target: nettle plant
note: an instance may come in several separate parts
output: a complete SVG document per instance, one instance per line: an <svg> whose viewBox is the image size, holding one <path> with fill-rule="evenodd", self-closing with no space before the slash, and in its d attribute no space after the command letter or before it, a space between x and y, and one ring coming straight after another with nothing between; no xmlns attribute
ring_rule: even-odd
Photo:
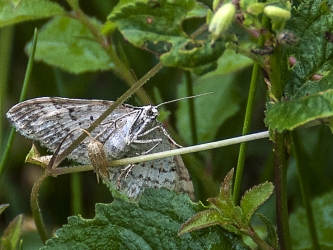
<svg viewBox="0 0 333 250"><path fill-rule="evenodd" d="M84 13L76 0L67 0L67 9L54 2L43 0L23 0L0 2L0 27L43 18L49 18L38 33L38 41L35 52L31 53L33 40L26 45L26 51L37 60L70 73L81 74L88 72L110 71L132 88L120 99L124 102L133 92L140 103L147 103L147 97L140 87L164 66L179 69L179 73L187 82L177 89L179 97L199 93L214 92L211 96L180 103L176 116L178 131L184 130L178 139L189 145L213 140L223 123L233 126L229 121L240 111L241 93L250 82L243 128L237 134L249 135L256 99L257 82L264 83L266 100L258 110L265 115L264 122L269 131L269 137L273 144L270 150L273 155L269 171L274 172L274 184L267 182L253 186L240 198L247 143L243 139L239 153L237 166L232 165L227 153L218 159L227 165L228 172L215 198L208 198L207 203L193 203L185 194L177 194L163 188L159 190L147 189L137 203L117 196L111 204L96 204L94 219L85 219L80 216L70 216L67 223L50 239L43 224L37 198L39 188L48 175L47 171L35 184L31 196L31 205L36 226L45 245L42 249L71 249L75 248L110 249L284 249L326 249L333 246L331 219L327 214L332 215L332 192L311 202L306 170L308 165L316 166L316 172L324 182L333 174L323 167L332 163L329 148L332 138L320 132L321 136L307 135L309 129L318 128L327 132L324 127L332 128L333 102L331 67L333 55L333 28L332 1L311 0L293 4L284 0L261 2L253 0L220 1L214 0L211 7L194 0L122 0L113 7L104 22ZM195 185L197 199L212 196L216 181L209 173L196 166L212 161L212 156L203 153L198 157L184 157ZM160 62L138 82L129 65L132 59L124 44L129 44L153 54ZM288 193L293 192L287 185L288 169L298 171L299 179L298 196L302 197L305 207L290 217L288 213ZM19 244L22 219L20 214L7 228L1 239L1 245L14 249ZM261 224L253 220L254 213L272 194L275 187L276 224L271 222L265 215L257 213ZM250 78L237 79L237 69L254 64ZM46 167L47 163L35 152L28 158L35 164ZM209 144L202 144L201 151L214 148ZM2 161L1 174L8 154L6 150ZM1 213L9 206L4 203L0 208ZM233 138L229 144L239 143L238 138ZM325 191L333 189L329 180ZM187 153L197 151L189 147ZM193 84L194 80L205 84ZM268 137L268 132L259 138ZM222 142L215 147L226 145ZM263 72L263 79L258 76Z"/></svg>

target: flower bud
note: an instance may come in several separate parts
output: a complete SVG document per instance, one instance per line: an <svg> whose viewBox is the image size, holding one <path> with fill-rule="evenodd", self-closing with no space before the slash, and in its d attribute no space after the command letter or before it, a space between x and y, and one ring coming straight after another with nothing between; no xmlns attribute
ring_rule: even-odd
<svg viewBox="0 0 333 250"><path fill-rule="evenodd" d="M276 6L271 6L269 5L264 8L264 13L273 20L279 19L282 20L286 20L290 19L291 15L290 11L288 10L286 10Z"/></svg>
<svg viewBox="0 0 333 250"><path fill-rule="evenodd" d="M264 8L264 12L270 19L271 17L272 25L272 29L276 31L280 31L283 30L284 27L287 20L290 19L291 15L290 10L291 10L291 6L289 2L287 2L285 6L285 8L283 8L276 6L269 5Z"/></svg>
<svg viewBox="0 0 333 250"><path fill-rule="evenodd" d="M209 26L209 30L212 34L213 38L213 40L215 40L227 30L231 24L234 19L234 16L236 11L236 7L234 4L230 3L226 3L219 8L214 15L211 21Z"/></svg>
<svg viewBox="0 0 333 250"><path fill-rule="evenodd" d="M255 4L250 4L246 9L247 12L253 15L258 15L262 13L265 6L265 3L253 3Z"/></svg>

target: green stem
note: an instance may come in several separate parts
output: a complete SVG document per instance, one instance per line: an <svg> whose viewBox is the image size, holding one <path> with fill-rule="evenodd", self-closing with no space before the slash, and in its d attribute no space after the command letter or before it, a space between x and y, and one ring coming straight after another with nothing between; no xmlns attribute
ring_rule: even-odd
<svg viewBox="0 0 333 250"><path fill-rule="evenodd" d="M35 52L37 41L37 29L35 29L34 33L34 37L33 41L31 54L30 54L26 73L21 93L19 102L23 101L25 98L28 85L33 66L33 63ZM14 139L15 133L15 132L14 128L12 128L9 136L3 156L0 163L0 178L1 176L8 157Z"/></svg>
<svg viewBox="0 0 333 250"><path fill-rule="evenodd" d="M189 116L191 131L192 138L192 142L195 146L198 142L197 135L196 116L195 113L194 98L187 99L187 100L189 108ZM187 90L187 94L188 96L192 96L194 95L193 90L193 83L190 71L185 71L186 83Z"/></svg>
<svg viewBox="0 0 333 250"><path fill-rule="evenodd" d="M274 248L273 248L267 244L264 240L263 241L255 231L253 228L251 228L245 233L261 248L259 249L266 250L274 250Z"/></svg>
<svg viewBox="0 0 333 250"><path fill-rule="evenodd" d="M302 162L302 158L300 152L301 152L298 138L297 133L298 132L294 131L292 133L291 131L292 151L295 159L298 172L299 182L299 184L303 201L306 212L310 235L312 243L312 249L315 249L320 250L320 246L316 228L311 202L309 198L310 197L309 192L308 186L306 182L306 175L303 170L304 164L300 163Z"/></svg>
<svg viewBox="0 0 333 250"><path fill-rule="evenodd" d="M172 156L192 153L227 146L255 140L266 138L269 136L268 131L264 132L242 136L210 143L204 143L204 144L187 147L170 150L157 153L150 154L127 158L111 161L108 164L108 166L112 167L132 164L140 162L148 161ZM93 167L89 165L84 166L70 167L64 167L52 169L52 173L54 176L71 173L77 172L88 171L93 170Z"/></svg>
<svg viewBox="0 0 333 250"><path fill-rule="evenodd" d="M83 209L82 206L82 185L81 176L78 174L80 173L73 173L71 176L71 195L72 193L71 206L72 214L82 214Z"/></svg>
<svg viewBox="0 0 333 250"><path fill-rule="evenodd" d="M247 103L245 116L242 134L244 135L249 133L251 126L253 111L254 106L255 102L255 95L258 79L259 65L256 63L254 63L252 74L250 87L248 100ZM233 194L233 200L235 204L237 204L239 199L240 194L241 182L244 169L245 160L246 156L247 143L241 143L240 148L236 171L234 187Z"/></svg>
<svg viewBox="0 0 333 250"><path fill-rule="evenodd" d="M9 72L11 53L12 49L13 31L13 27L11 26L6 26L8 27L3 27L0 31L0 45L1 43L0 50L0 85L0 125L0 151L1 153L4 145L5 147L4 141L2 136L4 136L3 132L6 130L2 128L4 124L3 119L4 115L3 114L4 109L3 105L7 102L4 101L7 95L8 78Z"/></svg>
<svg viewBox="0 0 333 250"><path fill-rule="evenodd" d="M252 120L253 113L255 102L255 94L256 92L259 73L260 68L259 64L255 61L253 68L250 86L245 115L244 123L243 128L242 135L247 135L250 131ZM240 191L242 176L243 174L246 155L247 144L243 142L240 146L240 150L238 160L236 171L234 187L233 194L233 199L235 204L237 204L240 196ZM265 43L264 38L265 37L261 36L259 38L258 45L261 46ZM263 26L267 25L268 19L266 15L264 15L262 20Z"/></svg>
<svg viewBox="0 0 333 250"><path fill-rule="evenodd" d="M46 230L43 222L41 213L38 202L38 193L41 186L43 182L48 176L46 172L44 172L38 179L34 184L32 189L30 201L32 213L36 227L40 237L44 243L45 243L48 238Z"/></svg>
<svg viewBox="0 0 333 250"><path fill-rule="evenodd" d="M291 244L289 224L288 206L287 199L288 201L287 188L287 166L288 168L287 159L287 154L285 144L285 135L275 132L274 136L275 138L274 150L275 156L275 179L276 201L277 227L277 233L278 231L280 250L292 250Z"/></svg>
<svg viewBox="0 0 333 250"><path fill-rule="evenodd" d="M277 230L279 238L280 250L287 250L292 249L290 235L289 222L287 184L287 165L288 157L286 143L286 135L281 133L281 134L274 131L275 143L274 147L275 167L276 206L277 222ZM281 45L277 44L274 49L274 53L270 56L269 65L270 69L268 72L271 85L269 90L274 99L280 101L283 97L283 90L285 85L288 72L289 57L282 48Z"/></svg>

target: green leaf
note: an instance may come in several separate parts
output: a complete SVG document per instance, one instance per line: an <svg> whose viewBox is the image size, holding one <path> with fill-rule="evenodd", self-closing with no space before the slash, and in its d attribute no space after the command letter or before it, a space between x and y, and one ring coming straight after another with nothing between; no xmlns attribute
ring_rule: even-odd
<svg viewBox="0 0 333 250"><path fill-rule="evenodd" d="M181 224L203 208L193 202L185 195L176 194L166 189L154 190L156 189L146 189L143 195L138 203L130 202L120 199L115 200L110 204L96 204L96 216L92 219L84 219L79 216L73 216L68 218L68 224L64 226L56 232L56 236L47 241L43 250L50 249L247 249L238 237L226 232L220 227L212 227L203 229L180 236L177 235Z"/></svg>
<svg viewBox="0 0 333 250"><path fill-rule="evenodd" d="M312 203L314 218L316 225L317 234L319 239L319 243L324 247L320 249L333 249L333 239L332 235L333 229L333 191L325 194L320 197L315 198ZM292 240L293 249L313 249L307 221L306 213L304 208L298 208L290 217L290 229Z"/></svg>
<svg viewBox="0 0 333 250"><path fill-rule="evenodd" d="M9 225L6 229L2 237L1 238L1 249L17 249L21 236L21 230L23 219L23 215L21 214L14 218L14 219Z"/></svg>
<svg viewBox="0 0 333 250"><path fill-rule="evenodd" d="M291 100L291 101L282 103L278 103L273 106L267 111L267 115L265 119L265 122L270 125L270 129L275 129L279 132L286 130L292 130L303 125L307 124L311 122L316 123L323 123L317 120L321 119L325 120L333 116L333 89L324 92L320 92L309 96Z"/></svg>
<svg viewBox="0 0 333 250"><path fill-rule="evenodd" d="M136 1L122 1L116 6L108 17L110 21L117 23L119 30L127 40L135 46L152 52L156 54L164 65L186 69L194 69L200 73L204 72L202 66L207 70L212 68L213 63L223 54L225 45L223 40L217 41L213 46L209 40L195 40L190 38L182 29L181 25L184 20L191 17L204 17L209 9L193 0L172 0L162 0L158 2L145 0L138 0Z"/></svg>
<svg viewBox="0 0 333 250"><path fill-rule="evenodd" d="M208 198L207 201L211 204L209 207L219 211L220 215L220 217L225 218L226 218L229 220L234 217L235 211L235 206L233 202L232 204L232 201L227 202L223 200L216 198Z"/></svg>
<svg viewBox="0 0 333 250"><path fill-rule="evenodd" d="M255 210L267 200L273 192L274 188L273 184L269 182L267 182L262 184L255 186L251 189L247 191L244 195L241 200L240 205L242 211L243 217L242 219L244 223L250 224L251 218Z"/></svg>
<svg viewBox="0 0 333 250"><path fill-rule="evenodd" d="M9 204L1 204L0 207L0 214L7 208L9 207Z"/></svg>
<svg viewBox="0 0 333 250"><path fill-rule="evenodd" d="M179 235L184 235L182 234L188 233L192 231L208 227L210 226L219 225L230 222L230 220L226 220L226 219L221 217L221 215L218 210L213 209L209 209L204 211L203 211L196 214L183 224L179 230Z"/></svg>
<svg viewBox="0 0 333 250"><path fill-rule="evenodd" d="M278 236L276 230L276 229L269 219L265 216L263 214L257 213L257 215L260 219L265 225L266 227L268 240L270 245L275 249L279 249L278 240Z"/></svg>
<svg viewBox="0 0 333 250"><path fill-rule="evenodd" d="M200 94L209 92L213 92L212 95L200 97L194 99L196 118L197 132L198 142L209 142L215 139L218 131L222 124L239 112L241 103L241 95L239 87L235 83L235 76L231 74L220 74L213 72L205 76L199 78L193 82L193 94ZM189 110L188 102L184 101L178 103L178 109L176 113L177 119L177 127L180 132L181 130L182 137L188 145L192 144L192 131L189 129L182 129L190 127ZM178 96L186 96L187 94L185 83L178 87ZM213 122L206 122L208 121L215 121Z"/></svg>
<svg viewBox="0 0 333 250"><path fill-rule="evenodd" d="M21 0L14 4L13 1L7 0L0 2L0 27L7 25L11 25L30 20L34 20L44 18L46 18L58 15L64 15L65 13L62 7L57 4L56 3L44 0Z"/></svg>
<svg viewBox="0 0 333 250"><path fill-rule="evenodd" d="M284 99L280 102L268 106L265 122L270 128L279 132L286 130L292 130L300 126L310 123L319 122L333 116L333 112L332 108L333 98L332 92L333 74L332 70L333 64L333 43L325 37L326 32L332 32L333 22L333 17L328 2L319 0L312 0L301 4L298 9L293 11L292 18L287 24L286 28L292 32L299 38L296 46L289 47L284 47L288 54L297 60L296 64L291 68L290 72L285 72L287 77L284 90ZM323 77L318 81L312 80L312 76L316 74Z"/></svg>
<svg viewBox="0 0 333 250"><path fill-rule="evenodd" d="M232 168L227 174L224 179L221 185L219 194L218 198L222 200L228 201L232 201L232 186L233 182L234 169Z"/></svg>
<svg viewBox="0 0 333 250"><path fill-rule="evenodd" d="M221 185L219 194L217 198L210 198L206 200L211 203L211 207L216 209L219 213L221 218L223 218L223 221L230 222L234 224L238 224L239 221L241 216L238 216L243 212L234 204L232 194L232 183L234 171L233 167L225 177L224 180ZM235 228L231 231L236 232ZM227 224L225 223L223 222L223 224Z"/></svg>
<svg viewBox="0 0 333 250"><path fill-rule="evenodd" d="M69 72L75 73L77 74L90 71L109 70L115 66L106 52L96 40L87 27L82 24L78 21L67 17L56 17L45 25L39 33L38 41L35 55L35 59L43 61L48 64L58 67ZM92 24L99 30L103 27L96 20L91 19ZM26 50L30 52L31 42L26 46Z"/></svg>

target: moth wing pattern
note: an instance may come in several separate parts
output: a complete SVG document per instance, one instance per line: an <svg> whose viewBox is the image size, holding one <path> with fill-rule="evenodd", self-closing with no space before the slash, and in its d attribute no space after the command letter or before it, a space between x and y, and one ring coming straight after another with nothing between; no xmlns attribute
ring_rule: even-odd
<svg viewBox="0 0 333 250"><path fill-rule="evenodd" d="M54 97L40 97L22 102L12 107L6 114L7 118L20 134L30 139L38 142L53 153L61 143L60 154L83 132L79 128L87 129L95 120L99 118L112 103L112 101L96 100L74 99ZM156 120L152 120L147 129L157 127L157 128L139 137L127 146L129 134L138 129L141 123L145 117L140 117L139 123L135 123L144 109L125 104L118 107L91 132L91 136L103 144L108 160L138 156L146 152L153 153L165 151L175 148L162 124ZM112 167L108 168L109 179L105 180L110 182L111 186L133 199L138 199L145 188L158 188L165 187L171 190L188 194L194 201L194 189L188 172L180 156L173 156L134 164L130 171L122 176L123 170L126 166ZM86 138L66 157L81 164L91 164L88 155L88 146L91 138Z"/></svg>
<svg viewBox="0 0 333 250"><path fill-rule="evenodd" d="M53 153L67 135L66 139L62 144L59 153L63 152L82 132L78 128L86 129L113 103L112 101L94 100L74 99L54 97L40 97L22 102L12 107L6 114L7 118L20 134L30 139L38 142ZM135 108L129 105L121 105L90 133L94 137L99 134L98 140L104 144L117 129L126 127L126 123L130 123L135 116ZM82 142L68 156L68 158L82 164L90 164L87 151L87 146L89 142L89 137ZM114 158L109 155L110 160Z"/></svg>
<svg viewBox="0 0 333 250"><path fill-rule="evenodd" d="M130 171L124 174L122 171L127 166L109 167L109 180L112 187L117 189L122 193L136 200L138 199L145 188L158 188L165 187L171 190L182 193L187 193L192 200L194 200L194 188L187 169L182 160L181 156L177 155L134 164ZM170 150L175 148L175 146L164 133L160 127L139 139L146 140L161 139L161 142L151 141L148 143L143 143L138 150L133 149L128 152L125 157L132 157L140 155L143 152L156 153ZM163 126L157 120L155 126Z"/></svg>

